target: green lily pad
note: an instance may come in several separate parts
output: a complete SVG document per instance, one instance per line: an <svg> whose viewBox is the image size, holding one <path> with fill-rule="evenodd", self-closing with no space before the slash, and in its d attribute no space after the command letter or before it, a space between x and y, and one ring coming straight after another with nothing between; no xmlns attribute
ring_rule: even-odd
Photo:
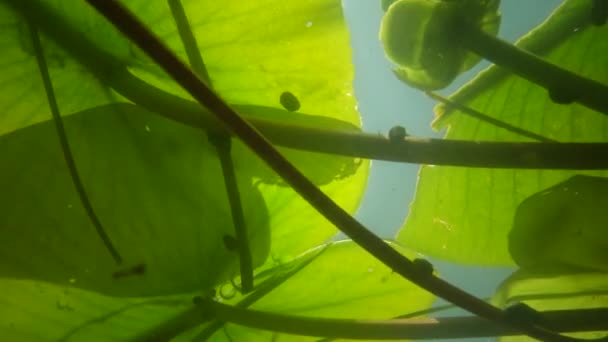
<svg viewBox="0 0 608 342"><path fill-rule="evenodd" d="M236 254L226 249L221 241L224 235L234 235L228 202L222 180L221 169L213 148L199 130L177 124L132 105L125 104L99 107L66 118L65 123L78 169L91 202L109 236L124 259L124 267L144 263L146 271L143 275L116 279L111 275L122 268L116 265L96 234L77 196L65 164L52 122L41 123L0 137L0 162L3 166L0 178L2 214L0 218L1 253L0 276L4 278L36 279L63 285L79 287L115 296L132 296L172 294L209 288L237 272ZM237 173L256 265L263 263L269 250L268 214L261 196L246 173Z"/></svg>
<svg viewBox="0 0 608 342"><path fill-rule="evenodd" d="M608 214L605 209L608 204L608 179L599 177L575 176L568 180L532 196L523 201L517 209L512 230L509 235L509 249L514 260L521 268L532 269L545 269L566 268L582 270L584 269L608 272Z"/></svg>
<svg viewBox="0 0 608 342"><path fill-rule="evenodd" d="M398 234L398 242L428 255L456 262L489 265L509 265L514 264L508 249L508 234L511 229L516 209L522 201L532 195L566 180L577 174L607 176L607 172L489 169L426 165L421 168L416 196L404 226ZM451 97L451 99L501 121L542 136L562 142L608 142L608 117L578 104L562 105L553 103L544 89L493 65ZM608 26L595 26L591 24L591 0L565 1L546 22L516 44L533 52L559 66L604 83L608 83L608 45L604 38L608 32ZM530 141L530 139L444 106L437 107L439 116L435 123L437 128L447 127L446 139L482 141Z"/></svg>
<svg viewBox="0 0 608 342"><path fill-rule="evenodd" d="M131 103L107 84L94 77L90 70L108 66L93 53L86 63L72 54L83 46L79 40L64 41L41 28L42 43L56 96L81 177L94 208L125 262L117 268L82 210L63 158L51 117L23 17L13 9L17 1L0 3L0 35L3 45L0 80L0 227L10 227L1 230L0 301L5 304L0 312L0 335L16 340L122 340L130 338L190 306L190 297L239 274L237 255L226 248L224 236L234 234L218 159L203 131L175 123ZM189 1L184 3L216 91L247 115L278 122L313 126L328 123L320 128L357 130L361 126L352 89L353 74L348 36L339 0L317 0L304 3L273 1L263 4L235 0L229 3ZM271 253L271 262L288 260L328 239L337 230L258 161L251 152L236 141L233 154L255 265L261 265ZM109 72L126 70L165 91L188 98L182 89L84 2L76 4L62 0L21 3L20 11L51 9L50 25L76 30L117 67ZM310 153L293 153L291 159L307 167L303 170L346 210L353 212L360 200L367 175L368 163L340 157L327 164L328 157ZM166 3L153 3L137 0L126 3L181 56L186 56ZM282 109L280 95L287 91L296 95L302 107L296 113ZM136 308L124 308L145 301Z"/></svg>

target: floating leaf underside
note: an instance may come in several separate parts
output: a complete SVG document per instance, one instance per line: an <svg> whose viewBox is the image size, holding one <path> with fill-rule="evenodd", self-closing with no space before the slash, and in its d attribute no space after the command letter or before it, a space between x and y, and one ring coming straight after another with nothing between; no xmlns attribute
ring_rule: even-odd
<svg viewBox="0 0 608 342"><path fill-rule="evenodd" d="M393 272L351 241L346 241L331 245L307 266L272 292L253 305L251 309L308 317L359 319L387 319L411 312L428 309L434 300L434 296ZM211 341L230 341L226 334L234 341L317 341L319 338L280 334L229 324L212 336ZM415 253L407 251L392 242L390 245L409 257L415 257Z"/></svg>
<svg viewBox="0 0 608 342"><path fill-rule="evenodd" d="M247 106L261 106L279 109L289 122L290 115L298 115L284 110L280 102L281 94L287 91L296 96L301 106L298 112L338 119L360 128L360 122L352 87L353 74L349 37L343 17L340 0L316 0L298 3L275 0L242 2L183 1L184 6L214 87L229 103ZM272 257L277 258L295 256L330 237L335 231L330 223L284 184L261 180L260 188L268 206L272 229ZM369 165L359 160L292 151L287 154L305 169L307 175L317 180L316 184L346 210L353 212L360 200ZM142 16L148 25L172 48L185 56L177 33L171 25L171 18L162 16L167 10L161 6L137 5L137 2L129 2L129 6ZM143 58L130 70L152 83L178 95L181 91L166 81L166 76L158 71ZM262 174L271 179L277 179L277 175L262 164ZM267 117L267 111L259 113L247 109L243 111L255 117ZM243 163L247 163L248 157L243 157ZM339 170L333 174L326 169L333 170ZM256 168L259 162L250 165ZM332 126L323 128L340 128Z"/></svg>
<svg viewBox="0 0 608 342"><path fill-rule="evenodd" d="M608 204L608 178L598 177L576 176L567 180L526 199L518 206L512 229L509 234L509 249L512 257L520 268L540 270L557 269L566 270L570 269L599 271L608 272L608 214L605 209Z"/></svg>
<svg viewBox="0 0 608 342"><path fill-rule="evenodd" d="M285 121L303 122L302 117L311 116L311 126L319 116L349 125L349 129L361 127L352 88L353 72L349 39L339 0L316 0L300 4L271 1L251 3L240 1L225 3L190 1L183 2L215 89L230 103L235 104L250 116L266 118L268 109L273 110L273 121L283 116ZM25 22L4 6L0 4L0 17L6 43L5 63L0 63L9 72L0 74L0 135L51 118L39 78L34 56L24 41L28 32L22 33ZM257 178L267 183L270 178L270 189L262 192L270 211L293 208L293 213L285 217L308 216L307 220L289 220L285 223L272 214L273 235L283 241L272 245L274 257L294 256L324 241L336 230L311 207L290 189L273 189L279 177L259 162L248 163L256 158L248 151L235 159L235 163L264 173ZM86 6L72 6L65 0L49 1L65 20L82 29L82 33L136 75L156 86L177 95L188 96L138 49L119 35L105 20ZM68 115L91 106L125 100L101 84L83 67L46 37L42 34L46 54L61 56L61 63L50 63L49 69L62 115ZM347 211L353 211L360 201L369 163L351 158L332 158L326 155L296 152L287 152L308 176ZM126 4L179 55L185 58L185 53L166 3L151 3L143 1L130 1ZM293 93L302 105L299 113L291 113L281 108L280 95L286 91ZM344 124L333 124L325 128L339 128Z"/></svg>
<svg viewBox="0 0 608 342"><path fill-rule="evenodd" d="M126 341L136 337L137 332L147 329L168 319L192 305L192 295L175 296L156 298L119 298L103 296L97 293L40 282L26 280L2 279L0 284L5 294L0 299L0 329L3 339L11 341L54 341L58 342L87 341L95 342L112 341Z"/></svg>
<svg viewBox="0 0 608 342"><path fill-rule="evenodd" d="M206 289L238 272L235 253L226 249L222 242L223 235L234 235L228 203L221 179L221 169L214 150L199 130L177 124L132 105L125 104L100 107L67 117L65 122L76 164L91 202L106 231L125 261L118 267L95 232L76 194L63 159L52 122L41 123L0 137L0 186L3 190L0 196L0 246L0 278L34 279L83 288L117 296L148 296L172 294ZM255 264L264 263L269 247L268 213L261 196L246 173L237 172ZM112 273L141 263L145 264L145 275L113 280Z"/></svg>
<svg viewBox="0 0 608 342"><path fill-rule="evenodd" d="M508 265L513 263L507 248L507 235L511 228L515 210L521 201L531 195L556 184L576 174L606 176L606 172L588 172L482 169L447 167L426 165L421 168L416 196L405 224L398 234L398 241L404 245L429 255L451 261L487 265ZM561 142L608 142L608 120L606 116L577 104L559 105L550 101L546 90L514 75L500 75L498 69L491 68L453 96L457 101L494 118ZM592 26L580 24L576 30L564 31L562 25L569 26L574 18L589 17L591 1L567 1L541 28L526 38L526 48L535 50L534 45L538 42L540 55L555 64L603 83L608 83L608 42L605 38L608 33L608 26ZM531 141L526 138L467 116L454 110L441 124L449 127L445 138L481 141ZM546 46L547 41L553 44Z"/></svg>
<svg viewBox="0 0 608 342"><path fill-rule="evenodd" d="M22 317L19 329L3 334L16 325L0 325L1 336L16 336L13 340L56 340L77 314L57 316L45 303L54 303L54 292L64 291L72 308L95 306L81 319L100 316L136 297L178 294L204 290L239 273L236 254L225 249L222 237L233 232L219 165L213 149L202 132L169 121L132 105L115 103L125 100L94 78L92 74L41 32L51 78L85 188L102 223L126 260L124 269L144 262L146 273L115 280L111 274L117 270L82 210L63 160L35 59L27 40L26 23L4 4L0 5L0 38L4 53L0 57L0 177L0 227L13 227L1 230L0 288L4 289L0 300L11 303L0 310L2 317ZM260 2L234 1L227 3L183 1L216 90L231 103L276 108L288 123L295 114L281 109L280 94L287 90L299 98L302 112L333 119L335 129L345 125L352 129L361 126L352 89L353 74L348 35L338 0L317 0L304 3L273 1ZM234 160L256 264L262 263L269 250L275 260L286 260L318 244L335 233L335 228L273 174L272 182L263 182L265 175L246 163L255 157L236 142ZM182 90L84 3L58 0L47 2L83 33L137 75L169 92L186 96ZM353 212L360 201L368 169L367 163L352 160L326 163L327 157L305 153L292 159L310 167L304 171L346 210ZM166 2L127 1L127 5L181 56L185 56ZM28 286L53 288L26 300ZM127 337L139 332L138 326L129 327L129 320L121 320ZM47 334L45 322L53 322L57 330ZM99 340L116 340L100 333ZM113 328L102 321L100 330ZM311 116L310 126L319 121Z"/></svg>
<svg viewBox="0 0 608 342"><path fill-rule="evenodd" d="M518 271L503 283L497 291L492 300L496 306L503 308L522 302L539 311L593 308L605 308L608 304L608 278L605 273L551 273ZM584 332L569 335L585 339L595 339L607 336L606 332ZM534 339L522 336L513 336L511 337L502 337L500 341L508 342L533 341Z"/></svg>

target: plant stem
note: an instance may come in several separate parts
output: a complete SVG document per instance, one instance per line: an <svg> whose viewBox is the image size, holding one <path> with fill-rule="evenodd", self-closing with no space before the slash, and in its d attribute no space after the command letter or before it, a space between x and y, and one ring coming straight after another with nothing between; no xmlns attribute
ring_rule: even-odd
<svg viewBox="0 0 608 342"><path fill-rule="evenodd" d="M50 110L52 114L64 159L70 174L71 179L83 207L89 219L96 231L103 244L117 264L122 264L122 258L105 230L90 201L76 166L56 99L51 79L49 74L46 60L43 49L41 45L37 29L31 21L28 21L28 28L30 32L30 37L45 90Z"/></svg>
<svg viewBox="0 0 608 342"><path fill-rule="evenodd" d="M557 143L557 141L529 131L516 126L511 125L466 106L451 100L431 91L426 91L426 95L432 99L442 103L445 106L446 110L456 109L464 114L474 118L518 135L532 139L541 142L549 142Z"/></svg>
<svg viewBox="0 0 608 342"><path fill-rule="evenodd" d="M408 259L392 248L350 215L328 197L276 150L270 142L212 91L127 9L115 0L86 0L93 7L147 54L194 98L203 106L207 108L235 135L272 169L276 172L299 194L320 213L361 247L398 274L427 290L483 318L520 329L528 335L542 340L563 341L569 340L531 322L522 322L509 319L503 311L456 287L432 275L419 273L417 267Z"/></svg>
<svg viewBox="0 0 608 342"><path fill-rule="evenodd" d="M237 182L231 154L231 138L227 133L212 132L207 130L208 139L215 148L219 158L223 174L224 182L226 190L236 237L241 279L241 291L248 294L253 288L253 265L250 247L239 189ZM212 89L212 85L204 62L184 9L181 0L167 0L177 26L180 38L185 49L192 69Z"/></svg>
<svg viewBox="0 0 608 342"><path fill-rule="evenodd" d="M196 39L192 31L184 9L181 0L168 0L172 15L176 23L181 40L186 52L191 67L196 73L200 77L210 86L212 85L206 66L200 53Z"/></svg>
<svg viewBox="0 0 608 342"><path fill-rule="evenodd" d="M246 115L251 124L275 144L296 149L370 159L422 164L492 168L588 170L608 168L608 143L568 143L556 144L487 142L407 138L400 142L392 142L378 134L367 134L356 131L344 131L304 127L288 123L265 120ZM193 102L165 92L148 84L129 73L123 62L101 49L81 33L47 4L38 0L23 1L7 0L8 4L29 20L37 23L38 27L103 82L134 103L162 116L189 126L222 131L220 123L204 108ZM238 109L245 108L251 109L255 106L234 106Z"/></svg>
<svg viewBox="0 0 608 342"><path fill-rule="evenodd" d="M465 23L459 23L457 34L459 40L466 48L488 60L548 90L553 101L557 103L566 103L577 102L587 107L595 110L608 116L608 86L593 80L585 78L548 62L524 50L518 48L506 42L488 34L473 26Z"/></svg>
<svg viewBox="0 0 608 342"><path fill-rule="evenodd" d="M241 292L245 294L253 290L253 265L250 247L240 195L231 155L231 139L229 135L222 133L209 133L209 139L216 148L222 169L225 186L231 211L232 218L236 236L236 244L239 257L240 272L241 278Z"/></svg>
<svg viewBox="0 0 608 342"><path fill-rule="evenodd" d="M401 315L392 318L392 320L401 319L407 319L420 318L428 316L431 314L441 312L452 309L457 308L457 306L451 304L442 305L423 310L416 311ZM315 342L330 342L336 340L336 338L331 338L327 337L321 339ZM489 301L491 298L483 298L484 301Z"/></svg>
<svg viewBox="0 0 608 342"><path fill-rule="evenodd" d="M437 339L470 338L520 335L520 332L512 327L508 327L477 317L472 316L417 319L370 320L312 318L277 314L234 307L209 300L201 305L214 314L216 318L223 321L255 328L296 335L349 339L392 340L401 339ZM591 309L551 311L541 313L543 323L555 331L564 332L599 331L608 329L608 308Z"/></svg>
<svg viewBox="0 0 608 342"><path fill-rule="evenodd" d="M400 142L391 141L380 134L368 134L353 130L338 130L304 127L288 123L284 123L245 116L257 129L276 145L302 150L371 159L422 164L493 168L544 169L570 169L575 170L608 169L608 143L532 143L486 142L419 138L409 137ZM149 85L125 71L119 75L112 85L117 91L134 102L169 119L194 127L221 130L219 123L211 117L208 111L192 102L162 91ZM237 106L236 109L247 108L249 113L254 106Z"/></svg>

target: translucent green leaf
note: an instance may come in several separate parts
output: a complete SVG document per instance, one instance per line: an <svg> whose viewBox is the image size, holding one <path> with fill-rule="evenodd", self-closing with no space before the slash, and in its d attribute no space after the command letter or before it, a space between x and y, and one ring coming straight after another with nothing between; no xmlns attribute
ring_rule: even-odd
<svg viewBox="0 0 608 342"><path fill-rule="evenodd" d="M310 317L365 319L385 319L429 308L434 300L434 296L396 274L351 241L346 241L331 245L307 266L251 307L258 310ZM235 341L316 341L317 338L303 337L265 332L230 324L215 334L210 341L230 341L227 335ZM415 257L415 253L407 252L396 244L390 244L409 257Z"/></svg>
<svg viewBox="0 0 608 342"><path fill-rule="evenodd" d="M459 262L493 265L513 264L507 245L507 236L512 226L516 208L525 198L571 177L579 172L562 171L519 170L443 167L426 165L421 168L416 198L411 207L406 223L398 235L398 242L432 256ZM608 117L577 104L559 105L551 101L546 90L497 67L491 67L450 98L499 120L545 137L564 142L608 142ZM585 0L567 1L542 25L517 44L564 68L604 83L608 83L608 44L605 37L608 32L608 26L591 26L591 1ZM450 110L440 106L437 127L448 126L446 138L482 141L530 141L529 139L466 115L460 111ZM605 172L580 172L589 175L605 175Z"/></svg>
<svg viewBox="0 0 608 342"><path fill-rule="evenodd" d="M4 292L0 300L0 329L3 339L15 341L124 341L135 337L137 332L158 324L192 305L192 295L151 298L123 298L109 297L88 291L26 280L0 279L0 285Z"/></svg>
<svg viewBox="0 0 608 342"><path fill-rule="evenodd" d="M114 280L112 273L119 270L95 232L75 192L56 137L56 132L52 122L41 123L0 137L0 187L4 190L0 196L0 228L0 277L38 279L63 285L80 287L112 295L133 296L170 294L209 288L236 272L236 254L226 249L222 242L223 235L234 235L231 218L219 163L213 156L215 152L200 131L176 123L126 104L100 107L67 117L65 123L78 169L92 204L109 236L124 259L124 267L142 263L146 266L145 275ZM238 178L256 263L263 263L269 250L268 214L261 196L248 177L241 173Z"/></svg>
<svg viewBox="0 0 608 342"><path fill-rule="evenodd" d="M87 340L125 340L188 307L188 294L176 304L151 304L152 308L126 309L125 316L140 316L135 323L119 314L105 320L105 316L147 296L173 295L202 291L238 274L237 256L224 246L223 237L234 232L217 156L203 131L172 122L130 103L91 73L89 69L52 39L62 39L41 33L43 48L49 64L49 71L77 165L93 206L125 261L125 269L143 263L146 272L116 279L115 272L125 270L114 265L83 211L61 153L29 37L25 20L4 2L0 6L0 34L3 50L0 60L0 245L0 301L7 304L0 309L0 335L16 340L57 340L89 321L94 328L77 334ZM348 35L338 0L316 0L303 3L278 1L217 3L183 0L215 89L240 111L269 121L334 129L359 129L360 121L352 91L353 74ZM233 156L255 262L259 266L271 252L273 260L286 260L326 240L337 230L255 158L252 153L236 141ZM186 97L183 91L109 24L83 2L44 0L58 16L51 25L66 25L82 33L95 46L110 56L117 69L125 68L142 79L166 91ZM350 158L338 158L285 150L293 161L344 208L352 213L359 203L368 170L368 163ZM181 56L185 55L166 2L136 1L124 2ZM301 105L297 112L286 111L279 98L286 91L295 95ZM79 49L79 41L66 42Z"/></svg>
<svg viewBox="0 0 608 342"><path fill-rule="evenodd" d="M546 269L565 268L608 272L608 214L605 209L608 205L608 179L599 177L575 176L568 180L528 198L519 205L515 217L513 227L509 235L509 249L514 260L521 268Z"/></svg>
<svg viewBox="0 0 608 342"><path fill-rule="evenodd" d="M608 306L608 278L605 273L563 273L518 271L503 283L497 291L492 301L497 306L503 308L522 302L539 311L552 310L561 310L591 308L602 308ZM598 338L606 336L606 332L587 332L583 333L569 334L580 338ZM530 337L515 336L501 338L501 341L533 341Z"/></svg>

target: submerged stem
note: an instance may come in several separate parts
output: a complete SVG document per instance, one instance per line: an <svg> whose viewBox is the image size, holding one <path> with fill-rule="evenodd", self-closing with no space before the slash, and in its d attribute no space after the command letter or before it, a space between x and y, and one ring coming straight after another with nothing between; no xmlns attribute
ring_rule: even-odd
<svg viewBox="0 0 608 342"><path fill-rule="evenodd" d="M480 120L515 134L541 142L550 142L557 143L558 141L554 140L532 132L516 126L511 125L505 122L489 116L474 109L451 100L431 91L427 91L426 95L435 100L440 102L445 106L447 110L452 109L456 109L465 114L476 119Z"/></svg>
<svg viewBox="0 0 608 342"><path fill-rule="evenodd" d="M93 208L85 189L75 163L69 143L63 122L55 96L51 79L49 74L46 60L37 29L33 23L28 20L28 26L34 51L46 93L49 106L57 132L65 162L69 171L72 182L79 197L81 203L90 221L93 225L99 237L114 260L118 264L122 264L122 258L101 223Z"/></svg>
<svg viewBox="0 0 608 342"><path fill-rule="evenodd" d="M190 65L197 75L203 79L210 87L212 83L202 56L198 47L197 42L190 25L187 16L180 0L168 0L172 15L176 23L180 38L187 54Z"/></svg>
<svg viewBox="0 0 608 342"><path fill-rule="evenodd" d="M468 49L494 63L526 79L547 89L552 100L557 103L565 103L577 102L588 107L608 116L608 86L594 80L583 77L544 60L535 55L510 44L466 23L461 23L458 27L458 39Z"/></svg>
<svg viewBox="0 0 608 342"><path fill-rule="evenodd" d="M276 145L309 151L371 159L421 164L493 168L589 170L598 169L608 169L608 143L565 143L559 144L491 142L407 138L398 142L391 142L383 136L358 132L305 127L294 124L267 120L245 115L249 122ZM166 118L194 127L226 132L208 110L193 102L163 91L130 74L123 62L100 48L44 2L33 0L28 1L8 0L8 4L27 19L38 24L39 28L54 40L104 83L132 102Z"/></svg>
<svg viewBox="0 0 608 342"><path fill-rule="evenodd" d="M216 148L222 169L224 181L228 197L232 218L236 236L236 245L239 257L240 272L241 278L241 292L245 294L253 290L253 264L250 247L240 194L231 155L231 139L229 135L222 133L209 133L209 139Z"/></svg>
<svg viewBox="0 0 608 342"><path fill-rule="evenodd" d="M516 328L504 326L482 318L469 316L419 319L365 320L312 318L279 314L246 309L231 306L208 300L202 305L216 315L217 319L228 322L260 329L296 335L349 339L389 340L406 339L438 339L469 338L517 335L521 333ZM595 331L608 329L608 325L605 319L608 312L608 308L593 309L550 311L541 313L541 318L544 324L558 332L587 331ZM578 339L565 337L557 337L548 341L579 341Z"/></svg>
<svg viewBox="0 0 608 342"><path fill-rule="evenodd" d="M230 135L225 132L215 132L207 130L209 140L217 151L221 166L226 190L231 212L232 219L235 230L239 260L241 280L241 291L248 294L253 288L253 264L250 246L239 189L235 173L231 152L231 140ZM206 82L211 89L212 85L204 62L184 9L181 0L167 0L177 26L179 34L187 54L189 62L193 71Z"/></svg>

